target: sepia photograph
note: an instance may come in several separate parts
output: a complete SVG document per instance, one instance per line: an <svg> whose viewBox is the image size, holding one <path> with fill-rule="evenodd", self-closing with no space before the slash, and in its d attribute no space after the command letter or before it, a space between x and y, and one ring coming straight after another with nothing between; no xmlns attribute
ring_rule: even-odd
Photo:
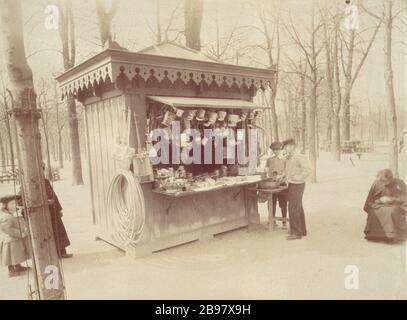
<svg viewBox="0 0 407 320"><path fill-rule="evenodd" d="M0 0L0 300L149 300L148 318L244 317L261 319L255 301L311 300L407 300L407 0Z"/></svg>

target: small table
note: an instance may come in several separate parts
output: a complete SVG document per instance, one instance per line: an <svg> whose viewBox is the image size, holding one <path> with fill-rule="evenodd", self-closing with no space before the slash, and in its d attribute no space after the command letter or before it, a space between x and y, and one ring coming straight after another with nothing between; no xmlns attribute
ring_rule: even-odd
<svg viewBox="0 0 407 320"><path fill-rule="evenodd" d="M258 196L259 192L263 192L268 194L271 196L274 194L276 194L288 189L287 187L281 187L273 189L264 189L256 187L249 187L245 189L246 199L246 211L248 214L249 219L249 223L254 224L260 224L260 216L258 212ZM274 216L273 206L271 206L271 211L270 209L268 218L269 222L269 230L272 230L274 223L276 219Z"/></svg>

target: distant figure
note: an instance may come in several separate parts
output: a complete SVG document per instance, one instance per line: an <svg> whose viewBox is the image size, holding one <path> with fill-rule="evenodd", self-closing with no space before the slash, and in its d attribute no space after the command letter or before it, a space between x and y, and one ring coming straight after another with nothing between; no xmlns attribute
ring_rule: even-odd
<svg viewBox="0 0 407 320"><path fill-rule="evenodd" d="M15 277L28 270L28 268L20 265L31 258L31 248L29 240L29 232L28 227L23 218L17 216L17 209L16 202L19 196L10 195L0 198L0 202L2 206L0 213L0 259L1 265L7 266L8 268L9 277Z"/></svg>
<svg viewBox="0 0 407 320"><path fill-rule="evenodd" d="M351 0L346 0L345 14L344 25L347 30L358 30L359 28L359 14L357 6L353 4Z"/></svg>
<svg viewBox="0 0 407 320"><path fill-rule="evenodd" d="M286 180L288 184L288 208L290 224L290 235L286 238L289 240L301 239L302 236L306 236L307 234L304 211L302 201L303 195L305 188L305 180L311 173L311 166L308 160L302 155L297 152L296 144L294 139L289 139L283 142L284 148L287 153L286 170Z"/></svg>
<svg viewBox="0 0 407 320"><path fill-rule="evenodd" d="M285 164L286 160L282 155L283 144L279 142L274 142L269 146L273 154L269 159L268 157L265 167L266 172L268 178L273 178L273 181L282 181L282 179L285 179ZM282 191L272 195L272 200L268 200L268 204L269 214L273 211L273 217L275 217L276 211L277 201L281 210L282 216L282 220L283 228L286 229L287 219L287 190ZM275 226L277 224L274 220Z"/></svg>
<svg viewBox="0 0 407 320"><path fill-rule="evenodd" d="M407 227L405 219L407 212L407 185L400 179L394 178L391 170L387 169L378 172L377 179L373 184L370 190L365 203L364 208L368 215L367 220L367 224L364 232L366 240L379 241L397 242L404 240L407 235Z"/></svg>

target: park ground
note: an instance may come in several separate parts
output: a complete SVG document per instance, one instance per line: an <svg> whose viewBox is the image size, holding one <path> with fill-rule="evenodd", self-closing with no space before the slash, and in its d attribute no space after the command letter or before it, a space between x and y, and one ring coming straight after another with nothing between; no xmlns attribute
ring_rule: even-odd
<svg viewBox="0 0 407 320"><path fill-rule="evenodd" d="M405 244L395 245L367 242L362 235L367 215L362 211L364 200L377 171L386 167L387 156L384 148L380 148L373 153L363 155L360 160L345 154L340 163L332 161L329 154L321 153L318 166L318 184L307 183L304 202L309 235L301 240L285 241L286 231L279 229L273 232L261 228L236 230L205 241L199 241L163 251L135 260L126 257L124 253L102 241L95 241L92 225L89 185L72 187L69 180L70 169L62 170L62 180L53 184L64 208L64 221L72 242L68 250L74 254L74 258L62 261L68 299L407 299L407 266L405 258L407 252ZM27 299L27 276L9 279L5 268L0 269L0 299ZM359 288L351 290L345 288L345 267L354 265L359 271ZM261 203L260 211L263 222L267 219L266 206ZM0 189L1 194L11 190L11 186L3 185Z"/></svg>

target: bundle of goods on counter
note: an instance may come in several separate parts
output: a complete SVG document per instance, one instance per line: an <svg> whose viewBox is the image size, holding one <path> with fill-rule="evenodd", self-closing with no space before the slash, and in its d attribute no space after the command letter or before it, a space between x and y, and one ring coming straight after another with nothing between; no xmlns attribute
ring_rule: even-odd
<svg viewBox="0 0 407 320"><path fill-rule="evenodd" d="M262 175L240 176L228 176L228 167L222 168L222 175L218 169L211 173L200 174L195 176L192 174L182 174L186 171L181 167L175 171L171 169L162 169L158 171L156 177L157 183L155 184L154 191L165 194L176 196L181 196L198 192L218 190L226 187L242 185L242 184L255 183L263 180Z"/></svg>
<svg viewBox="0 0 407 320"><path fill-rule="evenodd" d="M257 159L266 151L269 143L266 138L262 114L267 110L266 92L276 70L254 68L221 63L205 56L201 53L172 43L163 43L137 52L107 49L58 77L63 97L72 96L80 101L84 106L92 201L92 211L96 237L106 241L135 257L199 239L210 238L217 234L250 225L252 208L247 193L247 187L254 187L266 178L256 172Z"/></svg>

